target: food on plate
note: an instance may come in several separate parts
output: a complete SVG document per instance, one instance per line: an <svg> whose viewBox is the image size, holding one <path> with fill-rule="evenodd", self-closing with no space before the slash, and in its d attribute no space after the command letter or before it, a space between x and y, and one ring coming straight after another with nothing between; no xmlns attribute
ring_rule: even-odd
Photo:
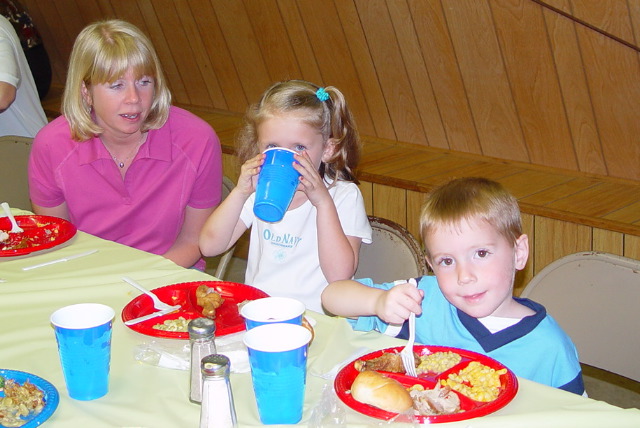
<svg viewBox="0 0 640 428"><path fill-rule="evenodd" d="M224 298L212 288L210 288L203 284L199 286L196 290L196 294L197 304L203 308L202 313L204 316L213 319L215 318L215 313L217 308L221 306L224 301Z"/></svg>
<svg viewBox="0 0 640 428"><path fill-rule="evenodd" d="M401 383L394 379L385 376L373 370L366 370L359 373L356 377L351 387L351 394L355 400L367 404L374 406L386 411L400 413L407 411L413 407L413 401L408 391Z"/></svg>
<svg viewBox="0 0 640 428"><path fill-rule="evenodd" d="M495 400L498 396L500 392L501 384L500 376L508 372L505 368L497 370L487 366L477 361L472 361L463 369L456 373L449 374L447 379L442 379L441 384L461 393L466 396L474 400L482 402L489 402Z"/></svg>
<svg viewBox="0 0 640 428"><path fill-rule="evenodd" d="M13 234L13 237L4 231L0 231L0 250L13 250L17 249L26 248L29 246L29 241L24 235L20 234Z"/></svg>
<svg viewBox="0 0 640 428"><path fill-rule="evenodd" d="M432 389L425 389L423 385L417 384L407 389L401 383L394 379L372 370L365 370L357 375L351 386L351 394L354 399L362 403L371 405L389 412L402 413L413 408L416 414L428 416L457 413L461 411L459 396L448 387L438 384Z"/></svg>
<svg viewBox="0 0 640 428"><path fill-rule="evenodd" d="M166 320L162 323L155 324L152 328L159 330L175 332L188 332L188 324L190 320L185 319L184 317L180 316L179 318Z"/></svg>
<svg viewBox="0 0 640 428"><path fill-rule="evenodd" d="M354 362L355 369L361 372L367 370L384 371L396 373L405 373L405 371L400 354L393 352L386 352L377 357L372 359L364 360L359 359ZM420 355L414 352L416 362L420 361Z"/></svg>
<svg viewBox="0 0 640 428"><path fill-rule="evenodd" d="M457 413L461 411L459 396L448 387L442 386L438 383L433 389L426 389L421 385L417 384L408 389L413 402L413 406L418 414L427 416L436 415L440 415Z"/></svg>
<svg viewBox="0 0 640 428"><path fill-rule="evenodd" d="M44 229L41 235L37 236L29 236L23 232L17 233L8 233L0 229L0 251L21 249L26 248L37 247L49 242L54 241L59 235L59 228L52 228L50 229ZM36 228L44 228L51 225L51 223L46 223L36 222Z"/></svg>
<svg viewBox="0 0 640 428"><path fill-rule="evenodd" d="M428 373L440 374L446 371L460 363L462 358L458 353L448 351L444 352L436 352L420 356L419 362L417 366L417 374Z"/></svg>
<svg viewBox="0 0 640 428"><path fill-rule="evenodd" d="M424 355L414 352L415 361L418 375L428 373L440 374L460 363L462 358L459 354L449 351L444 352L436 352ZM400 354L395 352L385 352L378 357L366 360L356 360L354 364L355 369L359 371L369 370L384 371L396 373L405 373L405 371Z"/></svg>
<svg viewBox="0 0 640 428"><path fill-rule="evenodd" d="M27 380L21 385L13 380L0 377L0 391L4 390L4 397L0 397L0 425L7 427L19 427L28 422L21 418L33 413L40 413L44 407L44 392L38 388Z"/></svg>

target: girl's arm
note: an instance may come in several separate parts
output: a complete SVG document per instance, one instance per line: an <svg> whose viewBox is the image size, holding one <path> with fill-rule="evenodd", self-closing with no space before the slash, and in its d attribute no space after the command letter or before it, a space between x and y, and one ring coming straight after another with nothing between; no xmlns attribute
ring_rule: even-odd
<svg viewBox="0 0 640 428"><path fill-rule="evenodd" d="M361 243L361 238L350 236L346 236L342 228L336 208L332 199L329 197L327 202L317 207L317 225L318 249L320 266L324 275L329 283L334 281L348 279L352 278L357 268L359 251Z"/></svg>
<svg viewBox="0 0 640 428"><path fill-rule="evenodd" d="M361 316L377 316L385 322L397 324L404 322L412 311L418 316L422 313L421 304L424 292L407 283L398 284L387 290L368 286L353 280L343 280L331 283L325 288L321 296L322 303L325 309L331 313L337 315L354 318Z"/></svg>
<svg viewBox="0 0 640 428"><path fill-rule="evenodd" d="M211 213L213 212L214 208L201 209L197 209L187 206L185 210L185 216L183 225L175 242L163 256L171 260L181 266L188 268L194 265L201 257L198 240L200 231L203 225Z"/></svg>
<svg viewBox="0 0 640 428"><path fill-rule="evenodd" d="M239 182L206 221L200 233L199 241L200 249L205 256L214 256L222 253L231 248L247 228L240 217L244 203L255 190L255 183L265 156L260 154L242 164Z"/></svg>
<svg viewBox="0 0 640 428"><path fill-rule="evenodd" d="M248 197L243 194L236 186L217 208L216 208L206 221L200 233L199 240L200 250L204 256L215 256L222 253L231 248L247 228L244 223L240 218L240 216L244 203Z"/></svg>
<svg viewBox="0 0 640 428"><path fill-rule="evenodd" d="M300 182L302 191L306 194L309 200L317 208L317 218L316 223L318 242L318 249L320 266L324 275L329 283L338 280L348 279L352 277L357 267L361 239L356 237L347 237L343 231L335 204L322 178L313 164L308 153L304 152L295 156L298 163L293 165L301 174Z"/></svg>

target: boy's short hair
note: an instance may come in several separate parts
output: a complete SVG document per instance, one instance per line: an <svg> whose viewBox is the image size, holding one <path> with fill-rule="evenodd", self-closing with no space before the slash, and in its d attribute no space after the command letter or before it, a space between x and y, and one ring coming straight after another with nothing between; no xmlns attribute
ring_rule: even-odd
<svg viewBox="0 0 640 428"><path fill-rule="evenodd" d="M455 226L466 220L482 219L491 225L513 245L522 234L521 216L517 201L501 184L485 178L475 177L454 179L436 188L429 193L423 206L420 218L420 229L421 235L425 241L428 233L434 229L444 226Z"/></svg>

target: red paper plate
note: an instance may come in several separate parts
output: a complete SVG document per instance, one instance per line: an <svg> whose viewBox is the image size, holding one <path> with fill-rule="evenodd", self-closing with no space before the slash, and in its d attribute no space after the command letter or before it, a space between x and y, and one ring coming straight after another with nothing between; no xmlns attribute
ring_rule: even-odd
<svg viewBox="0 0 640 428"><path fill-rule="evenodd" d="M25 231L22 233L9 233L9 237L8 241L0 243L0 257L8 257L26 255L38 251L49 249L57 246L69 240L76 234L77 230L73 224L66 220L56 217L36 215L20 215L15 217L17 223ZM8 233L11 229L11 221L6 217L0 217L0 229Z"/></svg>
<svg viewBox="0 0 640 428"><path fill-rule="evenodd" d="M426 416L420 415L415 418L422 423L440 423L464 420L486 415L496 411L510 402L516 394L518 387L517 379L513 372L497 361L487 356L470 351L448 347L415 345L414 350L421 354L451 351L459 354L462 358L460 363L441 374L437 375L429 373L421 374L416 378L397 373L380 372L395 379L407 387L417 384L421 384L426 388L432 389L440 379L446 379L450 373L456 373L465 368L472 360L497 370L507 369L507 373L500 375L501 385L498 397L490 402L478 402L456 392L460 398L462 412L453 414ZM380 419L389 420L398 416L396 413L388 412L355 400L350 393L351 386L358 373L354 366L355 360L340 370L336 378L334 386L337 394L344 403L358 412ZM386 352L394 352L399 353L404 347L395 347L373 352L357 359L366 360L376 358Z"/></svg>
<svg viewBox="0 0 640 428"><path fill-rule="evenodd" d="M238 304L248 300L255 300L260 298L269 297L266 293L256 288L240 283L216 281L197 281L170 285L150 290L164 302L170 305L181 304L181 309L176 312L154 318L128 326L133 330L149 336L179 339L189 339L188 332L174 332L161 330L153 328L154 325L182 317L188 320L202 317L202 308L198 306L195 294L197 288L201 285L205 285L219 293L225 299L222 305L216 311L216 336L222 336L245 330L244 318L239 314ZM123 308L122 315L123 322L149 314L156 311L149 296L142 294L134 299Z"/></svg>

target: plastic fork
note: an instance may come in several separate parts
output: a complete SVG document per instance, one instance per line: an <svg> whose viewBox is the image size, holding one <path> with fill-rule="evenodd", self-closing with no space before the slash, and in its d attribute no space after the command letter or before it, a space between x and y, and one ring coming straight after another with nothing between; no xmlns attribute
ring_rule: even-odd
<svg viewBox="0 0 640 428"><path fill-rule="evenodd" d="M9 205L5 202L4 202L0 204L2 207L6 215L9 219L12 225L12 229L8 232L13 233L22 233L23 229L19 226L18 225L14 217L11 212Z"/></svg>
<svg viewBox="0 0 640 428"><path fill-rule="evenodd" d="M122 277L122 280L128 283L151 298L154 304L154 308L160 310L167 310L171 309L176 310L182 306L178 305L172 306L161 301L158 296L143 287L132 279L128 277Z"/></svg>
<svg viewBox="0 0 640 428"><path fill-rule="evenodd" d="M415 364L415 358L413 349L415 340L415 314L411 311L409 318L409 338L407 343L400 353L404 368L405 368L406 374L413 377L417 377L417 374Z"/></svg>

